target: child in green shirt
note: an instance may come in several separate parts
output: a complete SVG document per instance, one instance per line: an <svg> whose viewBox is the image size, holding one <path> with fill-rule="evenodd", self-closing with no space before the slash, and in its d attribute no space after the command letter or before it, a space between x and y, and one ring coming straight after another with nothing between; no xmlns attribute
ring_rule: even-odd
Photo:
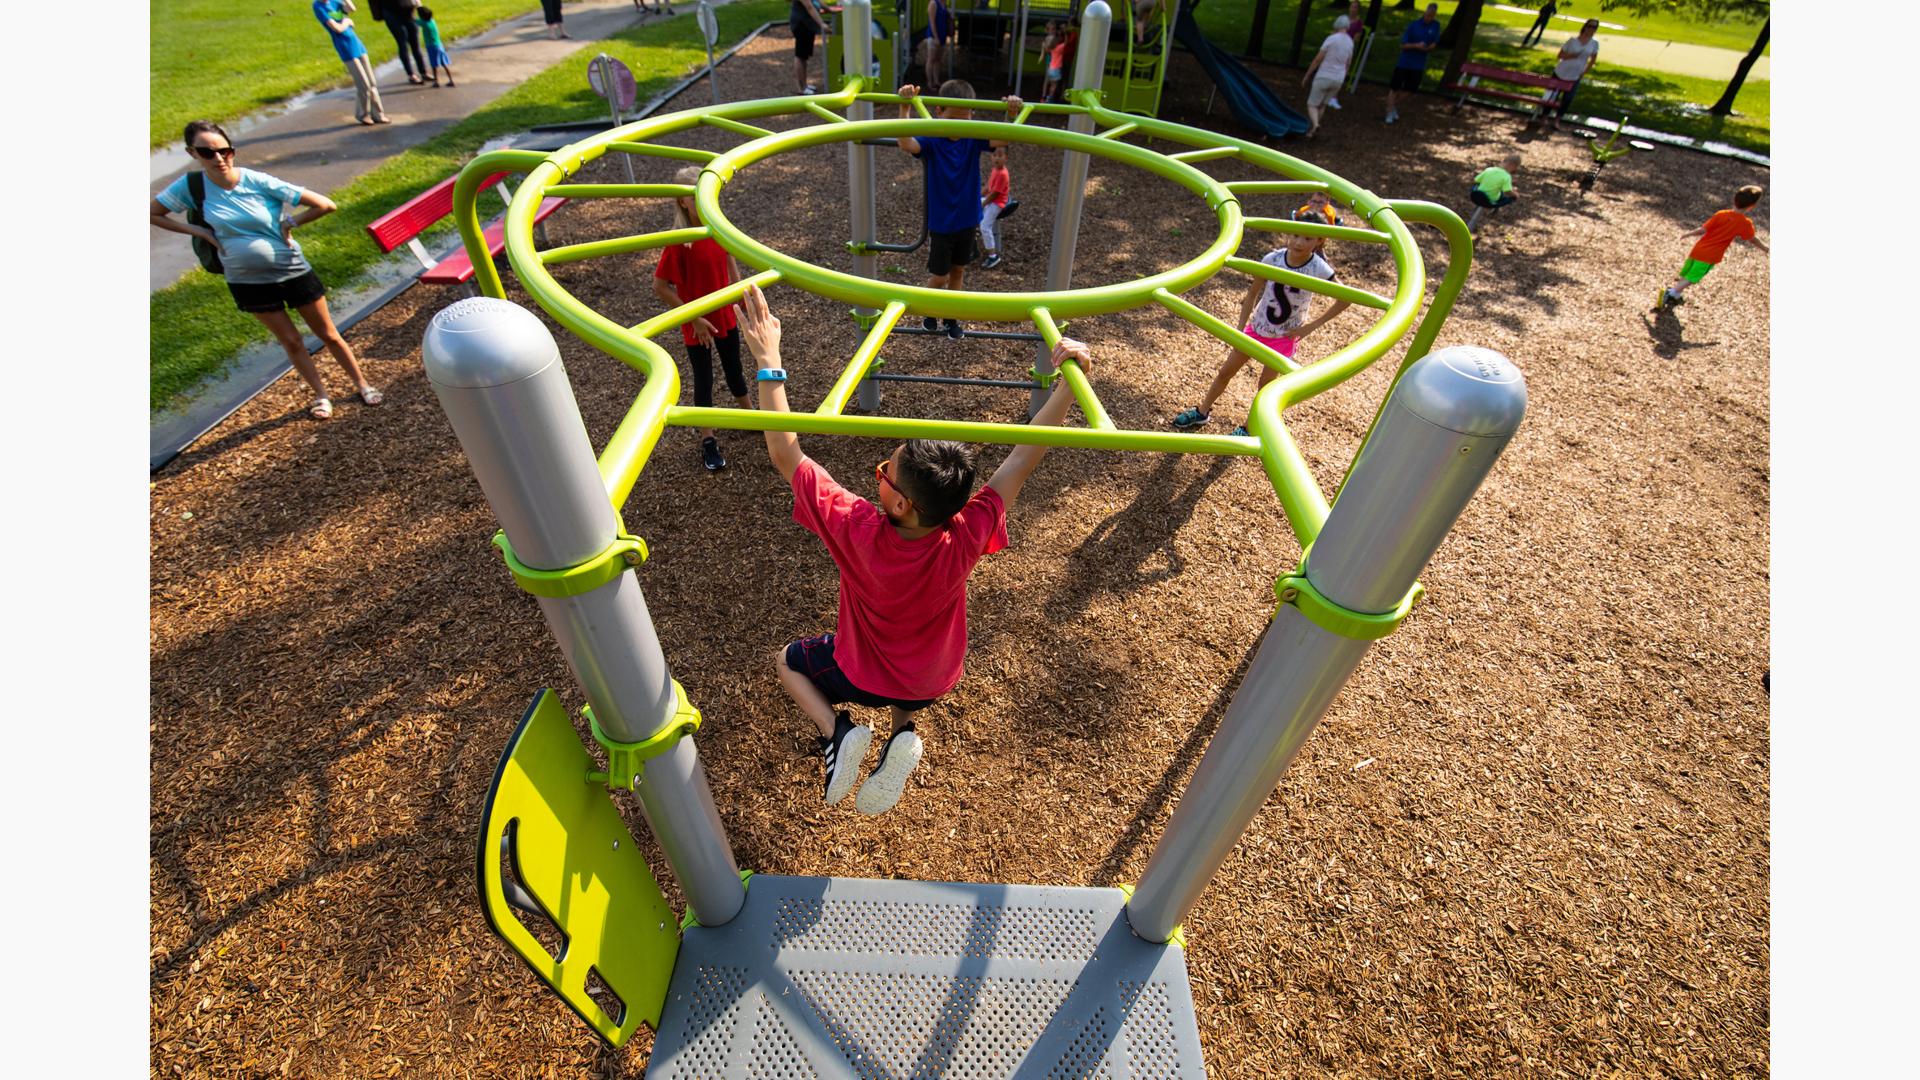
<svg viewBox="0 0 1920 1080"><path fill-rule="evenodd" d="M1518 169L1521 159L1518 153L1509 153L1502 160L1501 165L1485 168L1475 178L1469 192L1470 200L1476 208L1468 221L1470 231L1484 211L1497 210L1514 202L1516 194L1510 170Z"/></svg>
<svg viewBox="0 0 1920 1080"><path fill-rule="evenodd" d="M441 85L438 73L442 67L447 71L446 87L453 87L454 83L451 71L450 59L442 43L440 33L430 8L421 5L417 10L417 24L426 47L427 60L430 67L432 80L436 87Z"/></svg>

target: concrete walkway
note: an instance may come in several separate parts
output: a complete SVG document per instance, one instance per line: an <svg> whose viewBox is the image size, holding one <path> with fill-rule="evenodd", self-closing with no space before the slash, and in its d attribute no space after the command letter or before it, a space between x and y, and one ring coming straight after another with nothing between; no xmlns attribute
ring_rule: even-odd
<svg viewBox="0 0 1920 1080"><path fill-rule="evenodd" d="M369 127L356 123L352 86L298 97L283 111L231 125L241 166L268 172L313 191L330 192L367 173L390 158L431 138L585 45L659 16L640 14L631 0L575 0L564 7L567 40L549 40L538 10L448 45L457 81L455 88L409 85L398 59L379 66L375 74L391 124ZM150 228L150 292L172 284L197 265L187 236ZM192 161L177 143L152 154L151 190L156 193L182 174ZM676 17L692 18L693 2L676 5ZM315 48L330 47L316 25Z"/></svg>
<svg viewBox="0 0 1920 1080"><path fill-rule="evenodd" d="M1604 28L1595 35L1600 44L1599 65L1631 68L1724 81L1730 80L1747 51L1608 33ZM1483 23L1476 32L1476 38L1494 38L1517 47L1528 32L1523 28ZM1536 51L1555 56L1567 38L1577 34L1580 25L1577 20L1569 29L1557 24L1550 28L1543 42L1531 47ZM1770 76L1770 56L1761 55L1747 76L1750 82L1767 81Z"/></svg>

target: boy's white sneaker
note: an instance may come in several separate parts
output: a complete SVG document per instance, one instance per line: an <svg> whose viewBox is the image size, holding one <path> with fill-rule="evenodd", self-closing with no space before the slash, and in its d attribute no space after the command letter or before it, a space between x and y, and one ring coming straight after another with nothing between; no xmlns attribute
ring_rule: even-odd
<svg viewBox="0 0 1920 1080"><path fill-rule="evenodd" d="M892 734L884 747L881 762L861 787L856 799L856 809L863 815L877 815L895 807L902 793L907 779L922 758L923 744L910 721Z"/></svg>
<svg viewBox="0 0 1920 1080"><path fill-rule="evenodd" d="M829 807L844 799L853 788L872 736L871 727L852 724L848 712L842 711L836 714L836 725L833 737L818 739L821 752L825 760L825 778L824 801Z"/></svg>

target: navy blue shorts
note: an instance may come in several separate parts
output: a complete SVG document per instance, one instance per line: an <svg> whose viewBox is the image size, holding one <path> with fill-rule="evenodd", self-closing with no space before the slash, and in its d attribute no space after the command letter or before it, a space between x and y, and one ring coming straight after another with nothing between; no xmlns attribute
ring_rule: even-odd
<svg viewBox="0 0 1920 1080"><path fill-rule="evenodd" d="M909 712L925 709L938 699L913 700L897 699L876 694L860 689L850 682L834 658L834 633L826 634L791 642L786 648L785 663L789 669L805 675L831 704L853 703L876 708L898 707Z"/></svg>

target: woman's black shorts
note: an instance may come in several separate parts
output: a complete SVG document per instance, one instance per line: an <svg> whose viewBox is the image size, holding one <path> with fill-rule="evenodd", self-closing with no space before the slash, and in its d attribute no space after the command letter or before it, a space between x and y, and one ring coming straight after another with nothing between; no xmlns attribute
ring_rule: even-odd
<svg viewBox="0 0 1920 1080"><path fill-rule="evenodd" d="M835 661L833 632L792 642L786 648L785 663L789 669L806 676L832 705L850 702L876 708L898 707L910 712L925 709L938 699L913 700L897 699L867 692L853 685Z"/></svg>
<svg viewBox="0 0 1920 1080"><path fill-rule="evenodd" d="M252 313L276 312L313 303L326 295L326 290L316 271L310 269L302 275L279 282L260 284L226 282L230 292L240 311Z"/></svg>
<svg viewBox="0 0 1920 1080"><path fill-rule="evenodd" d="M798 18L790 18L790 27L795 39L794 55L801 60L810 59L814 52L818 29L817 25L810 19Z"/></svg>
<svg viewBox="0 0 1920 1080"><path fill-rule="evenodd" d="M1418 90L1425 72L1423 68L1406 68L1396 67L1392 73L1390 81L1390 88L1394 90L1412 92Z"/></svg>

